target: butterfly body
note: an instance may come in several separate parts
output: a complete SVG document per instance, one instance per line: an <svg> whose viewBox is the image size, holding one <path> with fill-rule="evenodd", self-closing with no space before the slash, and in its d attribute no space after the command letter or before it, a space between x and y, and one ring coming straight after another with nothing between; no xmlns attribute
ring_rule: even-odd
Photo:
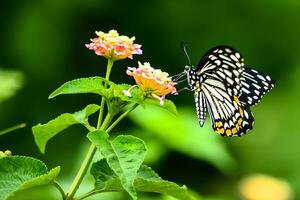
<svg viewBox="0 0 300 200"><path fill-rule="evenodd" d="M196 68L189 66L185 66L185 73L187 76L187 81L190 88L194 93L195 102L197 114L200 126L202 127L205 121L207 112L209 113L214 131L223 136L239 136L244 134L248 131L253 128L254 119L249 107L258 103L262 96L274 86L274 82L270 77L256 70L248 68L244 66L244 60L239 52L228 46L218 46L208 51L203 57Z"/></svg>

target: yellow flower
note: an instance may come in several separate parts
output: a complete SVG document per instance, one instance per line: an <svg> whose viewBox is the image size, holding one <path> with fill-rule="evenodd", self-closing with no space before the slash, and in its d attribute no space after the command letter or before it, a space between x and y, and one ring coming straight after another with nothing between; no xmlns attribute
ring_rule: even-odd
<svg viewBox="0 0 300 200"><path fill-rule="evenodd" d="M173 82L168 73L164 72L163 73L160 69L156 69L152 68L148 62L143 63L142 65L139 61L138 64L138 68L132 67L128 67L127 72L128 75L134 77L135 81L140 89L146 94L146 96L155 98L159 100L161 105L163 105L164 101L166 95L170 93L173 94L177 94L175 86L176 84L177 83ZM123 91L125 95L129 96L129 91Z"/></svg>
<svg viewBox="0 0 300 200"><path fill-rule="evenodd" d="M121 36L119 34L116 30L110 30L109 33L105 33L101 31L97 32L96 33L98 37L96 38L91 39L91 43L87 44L86 45L87 48L94 51L97 55L102 56L109 59L118 60L129 58L132 59L133 54L142 54L141 45L137 44L134 44L135 37Z"/></svg>
<svg viewBox="0 0 300 200"><path fill-rule="evenodd" d="M12 154L12 152L8 150L4 151L5 152L1 151L0 152L0 158L7 157L7 156L11 156Z"/></svg>
<svg viewBox="0 0 300 200"><path fill-rule="evenodd" d="M240 184L239 190L241 195L242 195L243 199L248 200L288 200L292 199L292 193L291 189L289 185L286 181L280 179L265 175L260 174L256 174L244 179Z"/></svg>

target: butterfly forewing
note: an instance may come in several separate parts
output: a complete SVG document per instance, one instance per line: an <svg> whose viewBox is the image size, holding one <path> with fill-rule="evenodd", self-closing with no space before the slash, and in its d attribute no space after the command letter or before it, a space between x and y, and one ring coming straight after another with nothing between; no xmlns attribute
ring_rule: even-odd
<svg viewBox="0 0 300 200"><path fill-rule="evenodd" d="M222 81L226 87L227 92L231 95L238 95L241 85L240 78L242 74L244 65L242 56L237 51L230 47L224 46L219 46L208 51L205 55L200 61L196 69L197 74L204 77L204 78L209 77L213 77L214 79L218 79Z"/></svg>

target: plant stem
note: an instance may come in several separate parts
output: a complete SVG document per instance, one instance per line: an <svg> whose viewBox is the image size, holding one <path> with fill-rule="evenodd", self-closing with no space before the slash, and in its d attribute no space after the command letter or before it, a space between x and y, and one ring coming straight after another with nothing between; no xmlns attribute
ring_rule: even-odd
<svg viewBox="0 0 300 200"><path fill-rule="evenodd" d="M104 97L102 97L101 102L99 114L97 126L97 129L99 129L102 123L102 120L104 111L104 107L105 101ZM110 59L109 59L107 63L107 67L105 79L108 80L109 80L110 75L111 71L114 61Z"/></svg>
<svg viewBox="0 0 300 200"><path fill-rule="evenodd" d="M65 195L64 191L59 184L58 184L55 180L52 184L58 189L61 194L61 195L63 199L64 200L66 200L66 193Z"/></svg>
<svg viewBox="0 0 300 200"><path fill-rule="evenodd" d="M108 133L123 119L133 110L138 106L138 104L134 104L132 107L118 117L110 126L106 129L107 126L103 127L102 125L101 130L102 128ZM85 194L84 194L75 200L81 200L93 195L97 193L99 193L93 190L89 192ZM104 121L103 125L109 123L105 123L107 122L109 118L107 117ZM95 147L96 146L92 144L91 147ZM109 114L108 115L109 117Z"/></svg>
<svg viewBox="0 0 300 200"><path fill-rule="evenodd" d="M106 130L107 133L111 131L120 121L124 118L133 110L138 106L138 104L134 104L132 107L118 117Z"/></svg>
<svg viewBox="0 0 300 200"><path fill-rule="evenodd" d="M16 125L1 131L0 130L0 135L3 135L12 131L22 128L26 127L26 124L25 123L21 123L21 124Z"/></svg>
<svg viewBox="0 0 300 200"><path fill-rule="evenodd" d="M78 200L82 200L95 194L97 193L93 190L91 191L86 193L82 195L75 199Z"/></svg>
<svg viewBox="0 0 300 200"><path fill-rule="evenodd" d="M67 194L67 200L72 200L82 181L93 159L94 155L96 151L96 146L92 143L87 154L76 176L71 185ZM113 117L110 113L108 113L103 123L102 122L104 111L105 101L104 97L102 97L101 102L98 120L97 125L97 130L104 130L107 128ZM114 61L112 59L108 59L107 67L105 79L109 80L110 75L111 71Z"/></svg>
<svg viewBox="0 0 300 200"><path fill-rule="evenodd" d="M86 172L87 172L89 166L93 158L94 153L96 152L96 147L92 145L91 145L87 154L76 176L71 185L68 193L67 194L68 197L66 198L69 200L73 199L74 196L82 181Z"/></svg>
<svg viewBox="0 0 300 200"><path fill-rule="evenodd" d="M97 147L93 144L92 143L87 154L78 172L69 189L69 191L67 194L67 200L72 200L82 181L92 161L97 148L95 148ZM112 115L108 114L105 119L100 129L101 130L105 130L111 121L113 117Z"/></svg>

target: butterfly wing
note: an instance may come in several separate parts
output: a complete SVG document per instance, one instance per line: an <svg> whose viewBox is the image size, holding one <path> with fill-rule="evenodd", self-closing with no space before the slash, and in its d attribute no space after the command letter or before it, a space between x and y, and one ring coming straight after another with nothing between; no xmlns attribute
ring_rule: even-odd
<svg viewBox="0 0 300 200"><path fill-rule="evenodd" d="M242 75L241 79L241 83L242 85L241 90L242 92L240 96L240 100L243 105L252 106L256 105L261 99L264 94L269 91L274 87L274 81L270 76L266 75L265 74L254 69L249 68L245 68Z"/></svg>
<svg viewBox="0 0 300 200"><path fill-rule="evenodd" d="M241 79L243 71L243 65L244 67L243 59L237 51L227 46L219 46L208 51L199 63L196 69L197 75L203 79L199 84L200 90L197 92L202 92L205 98L206 105L211 118L213 130L223 136L232 136L241 135L251 129L254 121L252 114L248 106L242 105L239 99L241 87Z"/></svg>
<svg viewBox="0 0 300 200"><path fill-rule="evenodd" d="M210 77L220 80L225 84L227 92L231 95L238 95L241 87L241 77L243 72L243 68L244 64L242 56L237 51L230 47L226 46L220 46L212 49L208 51L200 61L196 69L196 71L199 76L203 76L203 78Z"/></svg>
<svg viewBox="0 0 300 200"><path fill-rule="evenodd" d="M214 131L223 136L239 136L245 133L252 128L253 123L254 119L251 112L249 108L242 105L239 100L238 96L235 95L231 96L227 93L226 89L226 85L222 81L214 79L209 78L205 79L201 85L201 91L203 94L207 103L207 107L211 118L212 124Z"/></svg>

